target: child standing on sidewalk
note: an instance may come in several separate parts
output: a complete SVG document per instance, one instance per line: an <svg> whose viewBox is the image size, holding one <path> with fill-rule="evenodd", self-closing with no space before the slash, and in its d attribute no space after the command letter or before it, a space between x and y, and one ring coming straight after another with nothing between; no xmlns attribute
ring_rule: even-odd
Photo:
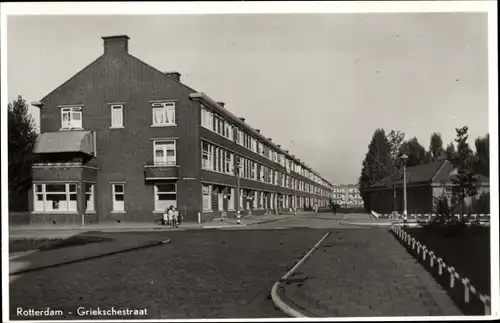
<svg viewBox="0 0 500 323"><path fill-rule="evenodd" d="M173 206L170 206L168 210L168 214L167 212L168 217L168 221L167 225L170 227L173 227L174 225L174 215Z"/></svg>

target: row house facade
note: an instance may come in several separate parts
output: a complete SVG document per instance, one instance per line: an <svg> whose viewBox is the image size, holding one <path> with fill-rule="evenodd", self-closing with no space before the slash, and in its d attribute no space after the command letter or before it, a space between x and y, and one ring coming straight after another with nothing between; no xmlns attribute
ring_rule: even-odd
<svg viewBox="0 0 500 323"><path fill-rule="evenodd" d="M104 36L104 54L38 102L32 103L40 108L41 133L35 147L40 162L32 166L33 186L30 196L31 222L55 223L150 222L172 204L184 215L186 221L209 220L221 216L234 216L237 210L254 213L279 212L294 207L298 209L314 205L327 206L333 186L318 173L245 122L244 118L235 117L224 105L180 82L179 72L161 72L128 53L128 36Z"/></svg>
<svg viewBox="0 0 500 323"><path fill-rule="evenodd" d="M333 185L332 192L332 200L336 203L344 207L363 207L364 203L362 198L360 194L359 187L357 184L343 184L339 185Z"/></svg>

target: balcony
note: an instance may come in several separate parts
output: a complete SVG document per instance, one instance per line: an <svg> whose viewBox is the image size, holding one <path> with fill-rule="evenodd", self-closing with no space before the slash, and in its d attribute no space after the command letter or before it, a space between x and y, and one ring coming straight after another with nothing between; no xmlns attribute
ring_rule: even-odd
<svg viewBox="0 0 500 323"><path fill-rule="evenodd" d="M144 167L144 172L145 180L175 180L179 178L179 167L174 160L174 162L157 162L147 163Z"/></svg>

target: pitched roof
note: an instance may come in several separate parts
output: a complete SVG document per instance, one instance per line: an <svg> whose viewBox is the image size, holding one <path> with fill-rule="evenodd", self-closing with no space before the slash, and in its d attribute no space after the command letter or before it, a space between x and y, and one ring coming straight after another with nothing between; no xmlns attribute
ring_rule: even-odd
<svg viewBox="0 0 500 323"><path fill-rule="evenodd" d="M436 183L445 184L450 182L456 170L452 163L447 160L443 161L435 162L409 167L407 169L407 184L426 183ZM370 188L376 188L391 187L395 185L398 186L403 184L403 176L402 169L400 169L391 175L386 177L372 185ZM478 183L489 184L489 178L478 173Z"/></svg>
<svg viewBox="0 0 500 323"><path fill-rule="evenodd" d="M435 162L409 167L406 169L407 175L407 183L419 183L432 182L436 174L441 170L451 165L448 161L444 160L446 161ZM396 185L403 185L403 176L402 169L401 169L388 176L377 182L370 187L386 187Z"/></svg>

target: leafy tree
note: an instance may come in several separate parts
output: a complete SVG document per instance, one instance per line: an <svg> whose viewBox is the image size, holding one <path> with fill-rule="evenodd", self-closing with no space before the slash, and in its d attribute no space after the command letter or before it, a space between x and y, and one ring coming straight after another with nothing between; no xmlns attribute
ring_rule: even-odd
<svg viewBox="0 0 500 323"><path fill-rule="evenodd" d="M445 153L445 159L451 162L454 160L456 154L456 150L454 145L452 141L446 148Z"/></svg>
<svg viewBox="0 0 500 323"><path fill-rule="evenodd" d="M396 166L398 160L400 148L405 136L405 134L400 131L396 130L391 130L389 134L387 135L387 139L389 146L389 153L392 160L393 167L394 166Z"/></svg>
<svg viewBox="0 0 500 323"><path fill-rule="evenodd" d="M372 137L372 139L368 147L368 151L363 162L362 167L361 175L359 179L359 188L361 197L363 198L365 209L370 210L369 199L365 190L378 181L386 177L390 174L390 168L391 162L390 153L390 149L384 129L376 129Z"/></svg>
<svg viewBox="0 0 500 323"><path fill-rule="evenodd" d="M8 175L9 201L10 209L14 211L23 211L27 209L27 193L31 185L32 180L31 175L31 166L35 158L33 150L37 135L34 129L35 125L31 116L28 112L28 105L22 97L18 95L18 99L8 104Z"/></svg>
<svg viewBox="0 0 500 323"><path fill-rule="evenodd" d="M408 157L407 162L407 166L409 167L424 164L428 162L428 158L427 153L424 147L419 143L417 138L415 137L407 141L403 142L400 148L400 154L406 154Z"/></svg>
<svg viewBox="0 0 500 323"><path fill-rule="evenodd" d="M451 180L453 184L452 193L460 204L461 212L461 219L463 219L464 211L464 202L466 197L474 197L477 193L477 176L474 172L473 167L474 169L475 160L474 155L467 142L468 136L468 127L466 126L460 128L456 128L457 136L455 140L457 144L457 151L455 157L452 162L456 170Z"/></svg>
<svg viewBox="0 0 500 323"><path fill-rule="evenodd" d="M432 161L441 161L445 159L445 151L443 147L443 142L440 133L433 133L431 136L430 140L429 153L429 160Z"/></svg>
<svg viewBox="0 0 500 323"><path fill-rule="evenodd" d="M480 137L475 140L475 146L476 150L475 155L475 164L474 168L475 172L483 175L489 177L489 133L484 137Z"/></svg>

